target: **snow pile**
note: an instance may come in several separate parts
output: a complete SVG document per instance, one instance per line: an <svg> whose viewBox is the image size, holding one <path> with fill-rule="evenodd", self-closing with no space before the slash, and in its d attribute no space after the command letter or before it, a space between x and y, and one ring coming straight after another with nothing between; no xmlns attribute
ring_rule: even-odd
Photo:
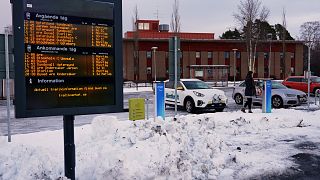
<svg viewBox="0 0 320 180"><path fill-rule="evenodd" d="M320 123L318 119L320 111L311 112L292 110L276 110L271 114L262 114L260 110L256 110L254 114L243 114L239 112L231 112L208 114L180 116L176 122L172 119L143 121L118 121L116 117L104 116L95 117L91 125L83 126L75 129L76 151L76 175L78 179L208 179L244 179L257 177L267 174L280 174L290 167L295 166L290 157L301 151L293 147L295 142L311 141L320 144ZM14 143L9 144L5 142L5 138L0 138L0 179L55 179L63 177L63 145L62 130L53 132L44 132L26 135L18 135L13 137Z"/></svg>
<svg viewBox="0 0 320 180"><path fill-rule="evenodd" d="M26 179L57 179L57 177L63 177L64 171L61 165L62 161L56 157L47 149L43 147L35 147L32 145L26 145L23 143L6 143L4 138L0 137L0 179L6 180L7 179L15 179L19 180Z"/></svg>

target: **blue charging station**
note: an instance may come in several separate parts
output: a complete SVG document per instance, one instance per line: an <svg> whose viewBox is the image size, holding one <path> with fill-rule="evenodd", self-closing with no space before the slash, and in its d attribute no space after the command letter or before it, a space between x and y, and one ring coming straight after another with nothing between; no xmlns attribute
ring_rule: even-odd
<svg viewBox="0 0 320 180"><path fill-rule="evenodd" d="M263 95L262 108L262 112L265 113L271 113L272 103L271 104L272 90L272 81L270 80L264 80L264 88Z"/></svg>
<svg viewBox="0 0 320 180"><path fill-rule="evenodd" d="M163 118L164 121L165 119L165 87L164 82L157 82L156 85L156 89L155 87L156 91L155 93L156 97L156 105L155 109L156 107L155 113L156 111L156 117L160 117L159 116Z"/></svg>

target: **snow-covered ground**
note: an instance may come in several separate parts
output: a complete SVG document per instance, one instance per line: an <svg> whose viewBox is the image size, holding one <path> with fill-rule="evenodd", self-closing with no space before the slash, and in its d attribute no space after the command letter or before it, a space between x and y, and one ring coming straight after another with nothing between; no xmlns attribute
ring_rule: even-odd
<svg viewBox="0 0 320 180"><path fill-rule="evenodd" d="M293 168L299 166L293 162L292 156L305 151L294 146L302 142L311 142L320 145L320 111L309 112L305 111L288 109L273 110L273 114L262 114L260 109L255 109L253 114L244 114L238 111L234 112L229 112L181 116L175 121L171 118L164 120L135 121L119 121L116 117L104 116L99 116L94 119L91 124L75 128L76 160L76 178L80 180L103 179L245 179L259 177L265 177L269 174L275 175L287 172L288 168ZM6 137L0 137L0 179L7 180L60 179L64 177L63 156L63 130L12 136L12 143L6 143ZM320 155L319 148L310 153Z"/></svg>

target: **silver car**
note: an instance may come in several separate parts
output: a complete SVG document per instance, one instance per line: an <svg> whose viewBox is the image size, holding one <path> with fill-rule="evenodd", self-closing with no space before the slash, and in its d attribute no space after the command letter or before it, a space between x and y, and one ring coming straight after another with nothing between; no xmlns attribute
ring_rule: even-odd
<svg viewBox="0 0 320 180"><path fill-rule="evenodd" d="M297 90L288 88L280 83L276 81L272 81L272 104L273 108L279 108L291 106L296 106L307 102L307 96L304 92ZM233 91L232 98L235 100L236 104L243 104L245 91L245 82L243 82L236 86ZM263 80L255 80L256 89L257 95L253 97L253 104L262 104Z"/></svg>

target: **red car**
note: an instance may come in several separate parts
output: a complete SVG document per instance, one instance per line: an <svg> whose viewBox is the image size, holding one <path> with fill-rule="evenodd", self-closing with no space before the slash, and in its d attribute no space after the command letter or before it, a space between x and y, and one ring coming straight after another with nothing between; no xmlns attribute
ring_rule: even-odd
<svg viewBox="0 0 320 180"><path fill-rule="evenodd" d="M290 76L284 80L282 84L288 87L288 88L292 88L295 89L300 90L307 93L308 91L308 79L304 79L306 78L303 76ZM310 87L310 91L311 93L315 93L319 88L320 90L320 77L314 76L312 76L311 79Z"/></svg>

